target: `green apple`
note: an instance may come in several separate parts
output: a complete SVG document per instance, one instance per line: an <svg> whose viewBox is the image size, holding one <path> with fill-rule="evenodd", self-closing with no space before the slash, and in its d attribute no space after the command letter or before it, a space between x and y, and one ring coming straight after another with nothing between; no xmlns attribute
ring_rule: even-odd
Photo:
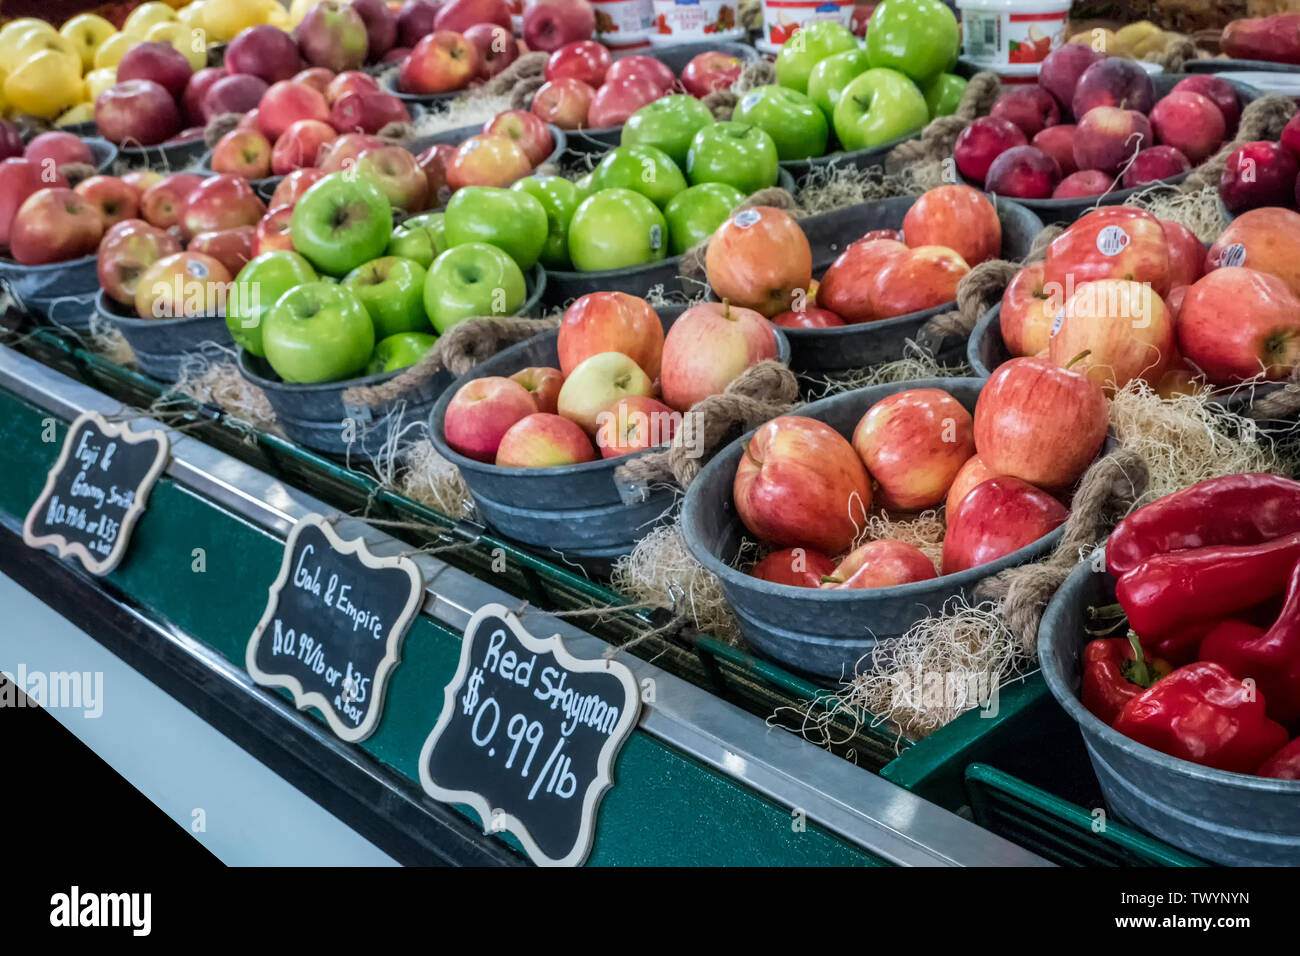
<svg viewBox="0 0 1300 956"><path fill-rule="evenodd" d="M836 135L844 149L849 151L873 148L915 133L925 126L929 118L929 111L922 93L906 75L890 69L873 68L860 75L845 88L835 109L833 123Z"/></svg>
<svg viewBox="0 0 1300 956"><path fill-rule="evenodd" d="M434 328L441 334L457 323L471 317L515 314L523 305L527 296L525 278L517 262L499 247L485 243L469 243L453 246L437 258L428 272L424 288L425 310Z"/></svg>
<svg viewBox="0 0 1300 956"><path fill-rule="evenodd" d="M267 313L280 297L290 289L316 279L317 275L308 261L296 252L285 250L275 250L264 253L245 264L236 277L234 290L228 298L226 321L232 337L236 343L254 355L264 357L262 327Z"/></svg>
<svg viewBox="0 0 1300 956"><path fill-rule="evenodd" d="M609 151L593 171L593 185L596 190L611 189L626 189L641 193L661 208L674 196L686 188L687 183L681 170L668 154L655 146L621 146Z"/></svg>
<svg viewBox="0 0 1300 956"><path fill-rule="evenodd" d="M448 245L454 247L470 243L484 243L497 246L513 258L521 270L529 270L538 260L548 237L548 219L544 206L529 192L483 186L471 186L458 189L447 203L444 220Z"/></svg>
<svg viewBox="0 0 1300 956"><path fill-rule="evenodd" d="M875 8L868 22L866 47L872 68L890 68L900 71L919 84L941 73L950 70L960 44L960 31L954 12L941 0L883 0Z"/></svg>
<svg viewBox="0 0 1300 956"><path fill-rule="evenodd" d="M937 75L920 86L932 119L939 116L951 115L956 112L968 83L965 78L946 72Z"/></svg>
<svg viewBox="0 0 1300 956"><path fill-rule="evenodd" d="M593 185L593 173L588 173L574 181L577 192L577 198L579 203L589 197L595 191Z"/></svg>
<svg viewBox="0 0 1300 956"><path fill-rule="evenodd" d="M859 48L858 42L849 29L838 22L830 21L815 21L799 30L784 43L776 59L775 70L778 84L806 94L810 75L816 63L832 55Z"/></svg>
<svg viewBox="0 0 1300 956"><path fill-rule="evenodd" d="M319 280L297 286L283 294L269 311L264 321L263 338L266 359L283 381L291 383L311 383L335 381L354 377L366 368L375 344L374 326L366 309L352 291L340 285Z"/></svg>
<svg viewBox="0 0 1300 956"><path fill-rule="evenodd" d="M718 182L730 184L747 195L761 189L775 185L778 181L779 159L776 145L768 133L754 125L729 121L702 128L695 136L688 152L686 173L691 183Z"/></svg>
<svg viewBox="0 0 1300 956"><path fill-rule="evenodd" d="M662 97L642 107L630 116L623 127L621 141L622 146L643 145L654 146L667 154L679 168L684 168L688 149L692 139L698 130L715 122L713 114L701 101L690 95L676 94Z"/></svg>
<svg viewBox="0 0 1300 956"><path fill-rule="evenodd" d="M807 84L807 94L821 110L828 124L832 121L834 108L842 91L854 78L867 70L870 65L865 50L853 49L832 55L818 62L813 68Z"/></svg>
<svg viewBox="0 0 1300 956"><path fill-rule="evenodd" d="M541 264L548 269L571 270L568 252L568 226L579 201L578 190L574 183L560 176L541 176L533 175L517 181L510 188L517 191L527 192L539 201L546 212L548 232L540 257Z"/></svg>
<svg viewBox="0 0 1300 956"><path fill-rule="evenodd" d="M721 183L704 183L687 188L672 199L664 209L664 216L668 226L671 255L679 255L711 236L745 198L744 194L732 186Z"/></svg>
<svg viewBox="0 0 1300 956"><path fill-rule="evenodd" d="M294 207L290 222L290 232L294 249L308 259L319 271L337 276L343 276L361 264L384 254L393 228L392 208L384 194L369 180L343 171L325 176L306 191Z"/></svg>
<svg viewBox="0 0 1300 956"><path fill-rule="evenodd" d="M376 338L383 339L401 332L427 331L429 326L423 303L423 293L427 270L416 261L388 255L364 264L351 272L341 284L352 291L366 308L374 325Z"/></svg>
<svg viewBox="0 0 1300 956"><path fill-rule="evenodd" d="M385 254L413 260L427 269L432 263L433 259L447 248L444 217L442 212L431 212L412 217L399 224L394 230Z"/></svg>
<svg viewBox="0 0 1300 956"><path fill-rule="evenodd" d="M738 101L732 116L733 121L755 125L770 135L776 147L779 160L800 160L825 155L829 131L827 119L811 98L805 94L783 86L762 86L746 92Z"/></svg>
<svg viewBox="0 0 1300 956"><path fill-rule="evenodd" d="M437 340L437 336L429 333L413 332L402 332L385 337L377 343L366 370L367 376L391 372L414 365L433 347Z"/></svg>
<svg viewBox="0 0 1300 956"><path fill-rule="evenodd" d="M581 203L575 212L569 227L569 255L576 269L582 271L597 271L623 268L664 259L667 254L667 226L663 215L655 204L641 194L627 189L612 188L598 191Z"/></svg>

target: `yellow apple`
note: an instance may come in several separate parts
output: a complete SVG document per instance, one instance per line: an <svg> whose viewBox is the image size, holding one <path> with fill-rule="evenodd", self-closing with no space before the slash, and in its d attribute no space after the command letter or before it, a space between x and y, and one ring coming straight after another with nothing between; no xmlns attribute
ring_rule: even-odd
<svg viewBox="0 0 1300 956"><path fill-rule="evenodd" d="M16 19L5 24L0 31L0 48L2 48L19 34L33 28L43 30L50 33L56 32L51 24L40 19L27 17Z"/></svg>
<svg viewBox="0 0 1300 956"><path fill-rule="evenodd" d="M191 29L206 29L203 17L203 10L205 6L205 0L197 0L179 9L176 14L177 22Z"/></svg>
<svg viewBox="0 0 1300 956"><path fill-rule="evenodd" d="M159 0L151 0L134 9L123 24L122 32L143 39L151 27L158 23L175 20L176 16L171 7Z"/></svg>
<svg viewBox="0 0 1300 956"><path fill-rule="evenodd" d="M83 102L62 113L55 121L55 126L66 126L93 121L94 117L94 104L90 102Z"/></svg>
<svg viewBox="0 0 1300 956"><path fill-rule="evenodd" d="M144 39L150 41L167 43L185 56L192 70L196 71L207 65L206 45L203 40L204 34L200 30L197 38L191 29L176 21L168 21L153 25Z"/></svg>
<svg viewBox="0 0 1300 956"><path fill-rule="evenodd" d="M16 111L52 119L81 102L84 90L78 58L51 48L36 53L9 74L4 82L4 95Z"/></svg>
<svg viewBox="0 0 1300 956"><path fill-rule="evenodd" d="M5 65L12 72L25 62L37 54L48 51L67 58L74 66L79 77L82 72L82 60L78 51L68 39L59 34L32 29L26 32L11 50L11 61Z"/></svg>
<svg viewBox="0 0 1300 956"><path fill-rule="evenodd" d="M90 70L93 65L94 55L103 42L117 31L111 23L98 15L86 13L75 16L68 20L59 31L72 45L81 58L83 70Z"/></svg>
<svg viewBox="0 0 1300 956"><path fill-rule="evenodd" d="M268 24L275 26L286 32L292 32L293 24L287 9L279 4L275 4L270 10L267 20Z"/></svg>
<svg viewBox="0 0 1300 956"><path fill-rule="evenodd" d="M86 74L83 81L84 99L92 104L96 102L100 94L116 84L116 67L104 67L106 68L95 69Z"/></svg>
<svg viewBox="0 0 1300 956"><path fill-rule="evenodd" d="M139 39L125 33L117 33L104 41L95 55L93 61L93 68L97 70L110 67L115 69L125 54Z"/></svg>
<svg viewBox="0 0 1300 956"><path fill-rule="evenodd" d="M270 7L274 4L274 0L205 0L203 12L204 25L212 42L228 42L244 29L265 23L270 14Z"/></svg>

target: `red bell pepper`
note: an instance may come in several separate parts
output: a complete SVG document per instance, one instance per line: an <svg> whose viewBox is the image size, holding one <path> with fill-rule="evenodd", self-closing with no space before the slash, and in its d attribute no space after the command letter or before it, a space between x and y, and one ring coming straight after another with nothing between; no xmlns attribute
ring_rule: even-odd
<svg viewBox="0 0 1300 956"><path fill-rule="evenodd" d="M1171 636L1175 630L1208 619L1223 618L1274 597L1285 589L1292 570L1300 560L1300 532L1260 544L1236 546L1212 546L1154 555L1117 581L1116 595L1132 626L1148 645Z"/></svg>
<svg viewBox="0 0 1300 956"><path fill-rule="evenodd" d="M1235 474L1199 483L1158 500L1134 512L1119 523L1106 544L1107 569L1118 579L1154 555L1195 548L1251 545L1300 532L1300 482L1269 474Z"/></svg>
<svg viewBox="0 0 1300 956"><path fill-rule="evenodd" d="M1082 700L1088 710L1107 724L1112 724L1128 702L1172 670L1171 665L1160 658L1146 658L1135 633L1130 631L1129 637L1092 640L1084 649Z"/></svg>
<svg viewBox="0 0 1300 956"><path fill-rule="evenodd" d="M1300 780L1300 737L1297 737L1266 760L1259 768L1257 772L1258 776L1290 780Z"/></svg>
<svg viewBox="0 0 1300 956"><path fill-rule="evenodd" d="M1116 719L1114 729L1138 742L1169 755L1213 768L1251 774L1290 739L1286 729L1266 716L1264 697L1216 663L1199 662L1177 669L1131 700Z"/></svg>
<svg viewBox="0 0 1300 956"><path fill-rule="evenodd" d="M1239 679L1253 679L1268 703L1269 717L1288 725L1300 722L1300 563L1291 573L1285 601L1276 622L1266 631L1247 622L1230 619L1219 625L1203 639L1199 653L1202 660L1217 662Z"/></svg>

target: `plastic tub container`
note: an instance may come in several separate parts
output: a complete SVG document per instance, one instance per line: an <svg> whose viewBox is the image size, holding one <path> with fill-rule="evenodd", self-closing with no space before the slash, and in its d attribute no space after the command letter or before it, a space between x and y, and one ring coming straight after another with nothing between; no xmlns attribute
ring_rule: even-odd
<svg viewBox="0 0 1300 956"><path fill-rule="evenodd" d="M20 307L54 324L78 331L88 330L95 307L95 300L99 287L97 271L97 256L93 255L69 261L34 266L24 265L0 255L0 283L17 301Z"/></svg>
<svg viewBox="0 0 1300 956"><path fill-rule="evenodd" d="M987 565L931 580L880 589L827 591L770 583L738 570L732 564L742 539L749 536L734 507L732 492L735 470L753 430L717 454L704 468L688 489L681 513L681 528L692 555L719 579L744 636L759 653L797 671L836 681L853 675L856 662L874 649L876 643L901 635L922 618L941 609L945 602L959 594L967 594L978 582L1005 569L1039 559L1053 549L1063 533L1059 528L1028 546ZM972 413L984 382L974 378L939 378L877 386L843 393L797 408L792 414L818 419L829 424L848 439L865 411L883 398L908 389L937 388L948 392Z"/></svg>
<svg viewBox="0 0 1300 956"><path fill-rule="evenodd" d="M756 42L756 47L764 52L774 55L778 53L786 40L805 24L826 20L838 22L846 28L851 28L851 22L856 4L855 0L762 0L763 29L761 36Z"/></svg>
<svg viewBox="0 0 1300 956"><path fill-rule="evenodd" d="M1023 66L1040 63L1051 51L1066 43L1070 0L957 0L956 5L961 15L962 56L987 68L995 69L1009 65Z"/></svg>
<svg viewBox="0 0 1300 956"><path fill-rule="evenodd" d="M697 41L742 41L746 32L738 17L737 3L733 0L653 0L653 27L649 35L651 46L658 46Z"/></svg>
<svg viewBox="0 0 1300 956"><path fill-rule="evenodd" d="M1109 573L1094 571L1090 561L1077 566L1048 605L1039 628L1038 648L1040 667L1050 692L1078 726L1110 811L1120 819L1195 856L1226 865L1300 866L1300 781L1267 779L1208 768L1164 754L1127 738L1090 713L1080 702L1082 649L1089 639L1085 632L1087 607L1114 603L1114 582Z"/></svg>
<svg viewBox="0 0 1300 956"><path fill-rule="evenodd" d="M101 290L96 296L95 305L100 316L120 331L130 345L140 369L154 378L170 383L177 381L186 362L199 355L216 361L230 354L234 344L223 316L199 316L190 318L145 320L129 311Z"/></svg>
<svg viewBox="0 0 1300 956"><path fill-rule="evenodd" d="M596 17L593 39L605 45L614 53L642 50L650 45L650 36L653 30L654 12L652 0L590 0Z"/></svg>
<svg viewBox="0 0 1300 956"><path fill-rule="evenodd" d="M559 367L557 331L549 331L488 358L448 387L433 409L428 434L438 452L458 467L476 503L479 517L494 530L539 552L560 551L567 562L576 563L592 574L607 576L618 558L632 551L637 541L671 512L676 493L667 487L658 487L637 504L625 504L613 477L617 466L633 455L561 467L530 469L505 468L467 458L452 450L444 438L446 409L458 388L470 380L491 376L507 376L529 366ZM680 314L679 308L658 310L665 332ZM775 328L780 360L788 360L788 347L779 329Z"/></svg>

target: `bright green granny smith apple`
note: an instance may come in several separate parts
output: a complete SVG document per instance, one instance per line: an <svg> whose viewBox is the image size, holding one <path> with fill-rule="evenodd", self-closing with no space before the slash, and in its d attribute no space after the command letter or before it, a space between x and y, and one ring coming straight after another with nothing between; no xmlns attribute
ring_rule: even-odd
<svg viewBox="0 0 1300 956"><path fill-rule="evenodd" d="M392 209L388 200L378 187L365 178L341 172L325 176L306 191L294 207L290 222L290 232L294 249L308 259L319 271L341 277L363 263L383 255L393 230Z"/></svg>
<svg viewBox="0 0 1300 956"><path fill-rule="evenodd" d="M405 332L388 336L377 343L366 370L367 376L391 372L414 365L433 347L437 340L437 336L429 333Z"/></svg>
<svg viewBox="0 0 1300 956"><path fill-rule="evenodd" d="M688 148L697 130L716 122L712 112L698 99L691 95L675 94L662 97L640 108L629 117L622 130L621 146L649 145L665 151L679 168L684 168Z"/></svg>
<svg viewBox="0 0 1300 956"><path fill-rule="evenodd" d="M896 69L918 83L926 81L940 73L949 70L960 44L960 31L954 12L941 0L882 0L872 14L868 23L866 46L871 66Z"/></svg>
<svg viewBox="0 0 1300 956"><path fill-rule="evenodd" d="M870 65L865 49L853 49L832 55L818 62L813 68L807 84L807 94L821 110L828 124L832 121L834 108L842 91L854 78L867 70Z"/></svg>
<svg viewBox="0 0 1300 956"><path fill-rule="evenodd" d="M679 255L711 236L745 198L744 194L732 186L721 183L703 183L686 189L671 200L663 211L668 226L671 255Z"/></svg>
<svg viewBox="0 0 1300 956"><path fill-rule="evenodd" d="M447 248L444 215L440 212L431 212L412 217L402 222L395 228L386 251L387 255L414 260L427 269L432 263L433 259Z"/></svg>
<svg viewBox="0 0 1300 956"><path fill-rule="evenodd" d="M693 140L688 155L686 172L691 183L719 182L731 185L747 195L761 189L775 185L778 181L779 159L775 143L769 134L755 125L728 121L701 129Z"/></svg>
<svg viewBox="0 0 1300 956"><path fill-rule="evenodd" d="M619 146L609 151L593 171L593 186L598 190L615 188L632 190L645 196L661 208L674 196L686 188L686 179L679 167L666 152L653 145Z"/></svg>
<svg viewBox="0 0 1300 956"><path fill-rule="evenodd" d="M427 270L416 261L393 256L387 256L366 263L351 272L341 284L352 291L365 307L373 322L377 339L383 339L401 332L428 331L429 325L423 302L424 287Z"/></svg>
<svg viewBox="0 0 1300 956"><path fill-rule="evenodd" d="M920 91L908 77L894 70L873 68L860 75L845 88L835 109L833 123L836 135L845 150L870 149L917 132L929 121L929 110Z"/></svg>
<svg viewBox="0 0 1300 956"><path fill-rule="evenodd" d="M545 208L530 192L485 186L471 186L458 189L447 203L444 220L448 246L454 247L470 243L484 243L497 246L511 256L522 271L529 269L538 261L548 236L548 222Z"/></svg>
<svg viewBox="0 0 1300 956"><path fill-rule="evenodd" d="M597 191L581 203L575 212L569 227L569 253L574 267L580 271L597 271L624 268L666 258L668 244L667 225L663 215L655 204L638 192L616 188Z"/></svg>
<svg viewBox="0 0 1300 956"><path fill-rule="evenodd" d="M940 73L921 86L931 118L954 114L959 106L967 84L967 79L950 73Z"/></svg>
<svg viewBox="0 0 1300 956"><path fill-rule="evenodd" d="M593 173L588 173L574 181L579 203L587 198L595 191L593 185Z"/></svg>
<svg viewBox="0 0 1300 956"><path fill-rule="evenodd" d="M235 342L254 355L264 357L262 328L267 312L285 292L299 285L316 280L317 275L307 260L296 252L285 250L274 250L263 254L246 263L237 275L233 294L228 299L226 322Z"/></svg>
<svg viewBox="0 0 1300 956"><path fill-rule="evenodd" d="M539 201L546 212L548 229L547 237L540 256L540 261L544 267L559 270L571 270L568 249L568 226L579 201L578 190L574 183L560 176L529 176L514 183L510 188L517 191L527 192Z"/></svg>
<svg viewBox="0 0 1300 956"><path fill-rule="evenodd" d="M451 247L435 260L427 275L424 288L425 310L434 328L441 334L457 323L471 317L515 314L524 304L527 294L525 278L519 266L513 258L498 246L474 242Z"/></svg>
<svg viewBox="0 0 1300 956"><path fill-rule="evenodd" d="M335 283L315 281L296 286L280 297L268 313L264 322L263 339L267 361L283 381L291 383L312 383L336 381L356 376L367 367L375 342L374 326L364 306L352 291Z"/></svg>
<svg viewBox="0 0 1300 956"><path fill-rule="evenodd" d="M849 29L838 22L830 21L816 21L800 29L784 43L776 59L775 70L778 84L805 93L811 72L816 63L834 54L859 48L858 42Z"/></svg>
<svg viewBox="0 0 1300 956"><path fill-rule="evenodd" d="M776 146L779 160L797 160L824 156L829 132L827 119L809 96L783 86L762 86L746 92L739 100L733 112L732 121L756 125L769 134Z"/></svg>

